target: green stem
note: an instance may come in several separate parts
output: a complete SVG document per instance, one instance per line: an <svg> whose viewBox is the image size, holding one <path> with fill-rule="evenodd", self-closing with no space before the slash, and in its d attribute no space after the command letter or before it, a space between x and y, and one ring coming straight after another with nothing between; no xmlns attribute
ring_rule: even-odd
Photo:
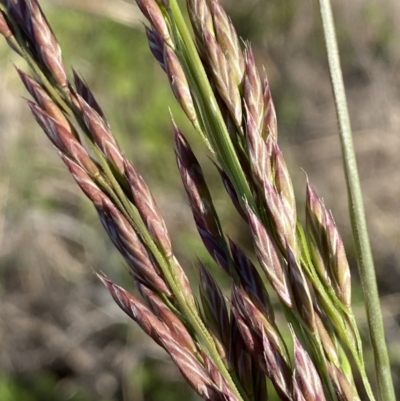
<svg viewBox="0 0 400 401"><path fill-rule="evenodd" d="M359 270L364 296L372 346L375 358L375 364L379 395L380 401L395 401L395 396L386 343L379 297L374 266L367 228L361 190L353 144L351 128L342 74L330 0L319 0L319 5L323 26L333 92L337 115L349 201L350 214Z"/></svg>
<svg viewBox="0 0 400 401"><path fill-rule="evenodd" d="M224 164L225 169L230 176L240 199L244 202L245 199L252 206L254 206L254 201L247 181L238 159L223 118L199 56L178 4L176 0L170 0L169 6L173 16L173 20L178 30L183 43L188 60L190 60L189 67L194 76L200 96L198 101L203 101L203 106L205 109L205 116L212 125L210 142L216 145L217 149L215 149L220 158L220 162Z"/></svg>

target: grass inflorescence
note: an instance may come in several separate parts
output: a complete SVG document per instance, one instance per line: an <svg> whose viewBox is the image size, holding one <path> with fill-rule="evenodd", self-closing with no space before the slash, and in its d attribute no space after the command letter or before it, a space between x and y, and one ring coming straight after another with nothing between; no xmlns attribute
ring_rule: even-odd
<svg viewBox="0 0 400 401"><path fill-rule="evenodd" d="M28 104L36 120L50 139L78 185L93 204L108 235L129 266L142 299L137 298L103 275L98 276L121 309L169 354L185 378L199 395L207 400L252 401L266 400L269 381L280 399L301 401L327 400L354 401L366 395L370 401L375 400L365 369L361 340L351 307L351 289L350 270L341 237L331 213L308 181L306 187L305 223L299 221L291 177L278 142L277 120L267 75L257 68L251 45L239 38L229 17L217 0L187 0L189 22L185 21L177 1L136 0L147 22L146 33L151 51L167 76L173 92L183 111L208 148L232 203L248 226L258 263L257 267L241 247L227 236L221 223L200 165L185 135L172 120L177 164L199 234L212 259L231 279L231 296L227 297L205 265L199 260L200 297L195 296L185 272L175 255L170 236L162 215L146 183L134 166L124 155L113 134L102 109L82 77L77 73L69 80L57 40L36 0L1 0L0 30L10 46L28 62L32 76L18 69L21 79L33 99ZM278 324L268 292L272 290L277 295L286 319L285 328ZM363 390L355 386L354 374L362 376ZM283 334L289 328L292 337L289 342Z"/></svg>

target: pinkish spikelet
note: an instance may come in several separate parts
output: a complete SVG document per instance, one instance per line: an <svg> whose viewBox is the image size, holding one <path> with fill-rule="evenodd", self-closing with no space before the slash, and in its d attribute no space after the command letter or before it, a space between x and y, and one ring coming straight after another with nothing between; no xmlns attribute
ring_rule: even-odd
<svg viewBox="0 0 400 401"><path fill-rule="evenodd" d="M83 97L77 94L77 96L82 112L85 123L96 144L110 162L114 165L118 172L122 175L124 174L124 157L114 137L113 136L107 123L98 112L87 103Z"/></svg>
<svg viewBox="0 0 400 401"><path fill-rule="evenodd" d="M264 367L266 374L271 380L278 394L283 401L292 401L292 381L290 368L280 352L279 351L270 340L264 329L262 333Z"/></svg>
<svg viewBox="0 0 400 401"><path fill-rule="evenodd" d="M238 87L241 83L244 75L245 65L244 57L236 31L222 6L220 4L218 0L212 0L209 2L216 35L216 39L223 53L227 59L228 63L232 66L231 70L234 77L234 81Z"/></svg>
<svg viewBox="0 0 400 401"><path fill-rule="evenodd" d="M333 287L336 292L338 297L346 306L350 306L351 302L351 284L350 269L345 252L344 245L331 213L327 210L323 202L317 195L310 185L307 182L306 203L306 216L307 230L311 239L311 247L313 250L314 263L323 280L333 282Z"/></svg>
<svg viewBox="0 0 400 401"><path fill-rule="evenodd" d="M115 301L126 314L138 323L143 330L158 344L164 348L170 355L172 359L191 386L204 398L209 401L222 400L219 396L217 399L217 391L216 387L203 367L192 354L174 339L172 334L167 325L159 319L145 306L135 297L102 275L97 275L109 291Z"/></svg>
<svg viewBox="0 0 400 401"><path fill-rule="evenodd" d="M266 182L264 186L264 201L267 208L270 220L274 228L274 231L281 248L285 249L288 244L293 253L297 256L298 252L298 248L296 232L296 220L292 219L294 218L293 212L289 207L289 206L278 193L275 187L272 183Z"/></svg>
<svg viewBox="0 0 400 401"><path fill-rule="evenodd" d="M239 379L248 394L252 394L253 380L252 363L251 356L247 349L244 339L246 336L246 332L241 333L236 318L241 319L238 313L233 312L234 307L231 308L230 329L230 333L231 342L229 348L229 352L228 356L229 366L232 366L237 373ZM247 338L249 335L247 332Z"/></svg>
<svg viewBox="0 0 400 401"><path fill-rule="evenodd" d="M32 44L37 54L50 72L52 77L61 88L67 88L68 84L66 73L60 47L37 1L35 0L25 0L20 2L20 10L23 19L19 22L24 26L28 27L29 33L30 36L28 38Z"/></svg>
<svg viewBox="0 0 400 401"><path fill-rule="evenodd" d="M203 0L187 0L187 5L188 13L194 33L196 41L200 56L206 61L206 53L203 34L203 29L207 30L215 37L213 22L210 10L208 6L207 1Z"/></svg>
<svg viewBox="0 0 400 401"><path fill-rule="evenodd" d="M358 394L357 390L354 384L349 381L343 373L337 367L332 364L328 364L328 372L333 384L334 389L336 394L339 401L361 401Z"/></svg>
<svg viewBox="0 0 400 401"><path fill-rule="evenodd" d="M243 342L240 343L240 345L245 345L247 349L252 355L256 356L262 354L262 343L259 336L254 332L250 328L242 317L241 313L240 313L238 308L233 304L231 308L232 314L235 320L235 324L242 338ZM233 350L236 351L236 355L240 355L239 350Z"/></svg>
<svg viewBox="0 0 400 401"><path fill-rule="evenodd" d="M248 208L249 223L252 233L253 242L259 262L270 282L280 298L287 306L292 307L291 295L289 285L284 267L284 262L279 253L273 241L262 223L252 210Z"/></svg>
<svg viewBox="0 0 400 401"><path fill-rule="evenodd" d="M106 120L105 116L100 106L96 100L93 94L88 86L75 70L73 70L74 84L75 82L76 91L85 101L92 109L94 109L103 120L106 124L108 127L109 125Z"/></svg>
<svg viewBox="0 0 400 401"><path fill-rule="evenodd" d="M36 120L48 137L60 152L71 158L79 164L90 176L95 177L99 176L99 170L83 147L74 136L69 125L66 127L54 119L33 102L28 101L28 104Z"/></svg>
<svg viewBox="0 0 400 401"><path fill-rule="evenodd" d="M247 47L245 54L245 70L243 90L243 95L246 106L247 118L251 117L254 121L255 129L256 133L261 137L264 123L264 113L263 90L260 76L257 68L255 64L254 56L250 47Z"/></svg>
<svg viewBox="0 0 400 401"><path fill-rule="evenodd" d="M237 314L236 317L239 323L238 317L247 325L253 339L254 344L257 345L262 339L262 333L265 332L269 339L276 349L283 355L285 355L285 359L288 360L284 344L282 342L274 322L270 322L267 318L245 292L236 286L233 287L232 305ZM262 350L258 349L258 351L262 354Z"/></svg>
<svg viewBox="0 0 400 401"><path fill-rule="evenodd" d="M216 40L209 31L205 30L203 32L205 44L213 78L217 89L222 99L223 99L229 110L236 126L241 128L242 122L242 102L237 82L235 82L232 72L232 68Z"/></svg>
<svg viewBox="0 0 400 401"><path fill-rule="evenodd" d="M277 143L273 141L272 146L272 152L271 157L275 172L274 182L278 193L282 201L285 205L285 209L290 215L290 220L295 222L297 219L296 204L293 187L289 172L286 165L283 155Z"/></svg>
<svg viewBox="0 0 400 401"><path fill-rule="evenodd" d="M305 401L326 401L321 380L315 367L311 359L293 332L292 334L294 341L294 353L295 377Z"/></svg>
<svg viewBox="0 0 400 401"><path fill-rule="evenodd" d="M330 264L330 270L337 284L338 290L338 296L347 307L350 307L351 303L351 278L350 269L346 255L344 245L335 222L331 213L331 212L326 211L326 227L328 234L328 245L331 253Z"/></svg>
<svg viewBox="0 0 400 401"><path fill-rule="evenodd" d="M125 175L129 183L132 192L133 202L138 210L144 223L149 231L154 241L167 259L171 259L173 254L171 242L167 228L164 220L156 202L143 178L133 167L129 162L125 162Z"/></svg>
<svg viewBox="0 0 400 401"><path fill-rule="evenodd" d="M62 159L67 166L71 174L81 189L88 198L93 202L96 207L101 207L103 200L106 196L101 190L93 181L85 171L85 170L76 163L71 159L61 152L59 152Z"/></svg>
<svg viewBox="0 0 400 401"><path fill-rule="evenodd" d="M189 202L198 231L203 242L210 254L214 259L228 274L232 274L229 267L228 256L225 249L225 240L220 230L218 217L214 208L211 196L204 178L201 167L185 138L173 121L173 126L175 134L176 150L176 159L181 178L188 196Z"/></svg>
<svg viewBox="0 0 400 401"><path fill-rule="evenodd" d="M199 123L189 86L185 73L177 56L173 50L168 45L164 45L164 61L171 87L176 98L188 118L195 127L199 127Z"/></svg>
<svg viewBox="0 0 400 401"><path fill-rule="evenodd" d="M247 150L251 172L256 185L257 185L261 192L263 192L265 186L271 183L273 179L272 175L271 166L270 153L268 148L268 144L264 141L258 128L255 120L252 115L247 112L246 129L246 138Z"/></svg>
<svg viewBox="0 0 400 401"><path fill-rule="evenodd" d="M148 335L159 345L165 348L162 340L167 337L171 337L171 334L167 326L155 316L154 316L152 312L135 297L131 294L102 275L97 274L98 277L106 287L119 307L132 319L137 322L144 332Z"/></svg>
<svg viewBox="0 0 400 401"><path fill-rule="evenodd" d="M172 45L172 43L168 27L164 17L161 10L159 6L155 0L136 0L137 5L145 17L147 18L154 28L167 44Z"/></svg>
<svg viewBox="0 0 400 401"><path fill-rule="evenodd" d="M202 352L202 356L204 361L205 368L216 387L219 391L224 400L229 401L237 401L237 399L229 385L226 380L217 367L210 357L206 353Z"/></svg>
<svg viewBox="0 0 400 401"><path fill-rule="evenodd" d="M143 244L139 237L123 214L121 213L107 197L103 198L102 207L97 208L103 224L110 237L121 253L124 257L131 268L135 276L145 281L151 288L160 293L170 297L171 293L162 276L158 267L153 261L149 253Z"/></svg>
<svg viewBox="0 0 400 401"><path fill-rule="evenodd" d="M235 287L233 294L232 303L232 312L242 337L247 348L252 355L254 360L259 364L267 376L270 378L282 400L288 401L292 401L290 396L291 392L291 375L288 363L289 359L284 345L281 341L276 329L267 322L257 310L243 291Z"/></svg>
<svg viewBox="0 0 400 401"><path fill-rule="evenodd" d="M331 280L329 274L328 267L324 256L328 254L328 248L327 239L324 231L322 228L324 224L323 221L326 217L324 211L323 203L319 199L315 192L310 185L307 184L306 195L306 226L308 234L311 254L315 267L320 277L325 284L331 286Z"/></svg>
<svg viewBox="0 0 400 401"><path fill-rule="evenodd" d="M170 336L166 336L165 338L162 338L162 343L174 362L178 367L181 373L196 392L205 399L211 401L223 401L219 394L218 390L203 366L199 362L193 355L189 353L177 342Z"/></svg>
<svg viewBox="0 0 400 401"><path fill-rule="evenodd" d="M15 67L25 87L30 94L34 99L39 106L51 117L58 122L58 124L62 126L66 129L71 131L71 127L67 119L63 113L57 105L53 101L47 93L39 83L33 78L17 67Z"/></svg>
<svg viewBox="0 0 400 401"><path fill-rule="evenodd" d="M294 401L307 401L304 396L302 392L301 388L295 376L293 379L293 393Z"/></svg>
<svg viewBox="0 0 400 401"><path fill-rule="evenodd" d="M274 105L267 76L265 75L263 82L264 115L264 119L263 128L264 126L263 137L266 139L270 138L274 142L276 142L278 134L277 129L277 119Z"/></svg>
<svg viewBox="0 0 400 401"><path fill-rule="evenodd" d="M197 352L197 348L193 341L191 336L186 328L181 321L167 306L161 299L159 296L154 293L151 289L139 282L137 282L137 286L140 292L147 302L154 314L168 326L174 339L191 353L195 354Z"/></svg>

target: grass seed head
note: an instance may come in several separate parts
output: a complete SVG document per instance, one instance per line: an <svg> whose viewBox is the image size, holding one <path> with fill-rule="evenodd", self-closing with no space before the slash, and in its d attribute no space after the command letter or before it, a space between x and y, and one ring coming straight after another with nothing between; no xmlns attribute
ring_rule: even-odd
<svg viewBox="0 0 400 401"><path fill-rule="evenodd" d="M148 20L152 26L167 44L172 45L172 42L167 23L159 6L155 0L136 0L137 5L143 14Z"/></svg>
<svg viewBox="0 0 400 401"><path fill-rule="evenodd" d="M258 132L258 135L262 135L264 120L264 104L262 82L257 68L255 64L255 59L250 46L247 46L245 54L245 69L243 89L243 96L245 104L246 104L247 118L251 117L254 122L255 128L255 132Z"/></svg>
<svg viewBox="0 0 400 401"><path fill-rule="evenodd" d="M130 186L134 204L139 212L142 219L154 241L167 259L171 259L173 254L171 240L163 217L159 208L146 183L142 177L133 167L129 162L125 162L125 176Z"/></svg>
<svg viewBox="0 0 400 401"><path fill-rule="evenodd" d="M82 115L86 125L95 142L98 147L117 170L120 175L124 175L124 157L120 148L113 135L112 134L108 124L97 111L88 104L83 97L78 94L77 97L82 111Z"/></svg>
<svg viewBox="0 0 400 401"><path fill-rule="evenodd" d="M189 85L184 71L178 58L173 50L168 45L164 45L164 61L171 87L176 98L185 113L194 126L198 128L199 124L197 119L197 115L193 101Z"/></svg>
<svg viewBox="0 0 400 401"><path fill-rule="evenodd" d="M252 300L254 302L259 304L260 309L265 309L263 312L267 317L269 321L274 322L275 318L273 308L269 298L269 296L258 272L254 265L251 261L240 248L239 246L229 239L229 244L235 267L240 278L241 284Z"/></svg>
<svg viewBox="0 0 400 401"><path fill-rule="evenodd" d="M159 34L154 28L150 28L146 26L145 25L145 30L149 45L149 47L153 55L160 65L164 72L167 72L164 57L164 48L165 44L162 38Z"/></svg>
<svg viewBox="0 0 400 401"><path fill-rule="evenodd" d="M215 85L219 94L226 104L237 127L241 128L242 122L242 102L238 85L234 78L234 74L232 74L232 68L214 36L206 29L203 32L205 45L208 59Z"/></svg>
<svg viewBox="0 0 400 401"><path fill-rule="evenodd" d="M191 336L186 328L179 318L172 312L156 293L141 282L137 282L137 287L154 314L168 326L174 339L191 353L195 354L197 352L197 348Z"/></svg>
<svg viewBox="0 0 400 401"><path fill-rule="evenodd" d="M69 122L61 110L54 102L50 97L42 86L33 78L18 68L16 68L22 82L27 90L34 99L35 101L40 107L45 112L67 130L73 130Z"/></svg>
<svg viewBox="0 0 400 401"><path fill-rule="evenodd" d="M316 368L315 368L314 364L308 354L294 334L292 333L294 341L294 353L295 377L298 384L304 397L305 401L326 401L322 384Z"/></svg>
<svg viewBox="0 0 400 401"><path fill-rule="evenodd" d="M277 129L277 120L275 108L271 94L269 82L266 73L263 82L264 118L264 132L263 136L265 139L270 138L275 142L277 141L278 132Z"/></svg>
<svg viewBox="0 0 400 401"><path fill-rule="evenodd" d="M90 176L94 177L99 175L99 171L96 165L92 160L85 149L76 138L70 125L66 126L61 124L65 121L60 123L48 114L37 105L35 103L28 101L28 104L36 120L48 137L59 151L78 163Z"/></svg>
<svg viewBox="0 0 400 401"><path fill-rule="evenodd" d="M124 257L131 269L135 277L139 277L151 288L155 291L168 297L172 295L161 274L160 270L152 258L151 255L143 244L138 235L125 217L108 198L103 198L102 208L97 208L103 224L107 232L114 243Z"/></svg>
<svg viewBox="0 0 400 401"><path fill-rule="evenodd" d="M231 70L237 87L242 83L245 67L245 62L239 39L230 19L221 5L218 0L210 0L210 8L214 24L217 42L232 68Z"/></svg>
<svg viewBox="0 0 400 401"><path fill-rule="evenodd" d="M284 261L282 258L268 232L260 220L250 208L248 208L249 225L251 229L254 246L259 261L269 281L281 299L287 306L292 307L291 294L288 281L284 267Z"/></svg>
<svg viewBox="0 0 400 401"><path fill-rule="evenodd" d="M332 364L328 365L328 370L330 377L331 377L335 392L339 401L361 401L359 397L358 393L353 383L351 383L341 371L337 367Z"/></svg>
<svg viewBox="0 0 400 401"><path fill-rule="evenodd" d="M168 328L168 327L151 312L141 301L121 287L115 284L104 276L97 273L98 277L106 287L119 307L132 319L137 322L144 332L148 335L159 345L165 348L163 339L172 337Z"/></svg>
<svg viewBox="0 0 400 401"><path fill-rule="evenodd" d="M108 127L110 127L106 120L106 118L100 106L96 100L92 92L88 86L82 78L78 74L74 69L73 71L73 75L76 91L92 109L96 111Z"/></svg>

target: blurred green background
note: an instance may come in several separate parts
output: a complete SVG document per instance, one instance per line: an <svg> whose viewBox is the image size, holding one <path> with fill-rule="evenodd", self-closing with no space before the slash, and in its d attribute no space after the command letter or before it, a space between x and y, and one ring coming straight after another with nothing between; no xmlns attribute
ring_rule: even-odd
<svg viewBox="0 0 400 401"><path fill-rule="evenodd" d="M35 123L26 106L24 90L12 65L27 66L0 41L0 315L0 401L89 401L168 401L183 397L188 401L198 400L163 352L123 315L91 272L100 269L120 284L131 289L131 282L121 259L105 235L92 208L69 176L51 145ZM80 72L94 92L126 154L147 180L164 214L172 235L176 252L191 277L196 277L196 257L207 258L198 238L176 168L168 108L172 110L203 163L227 232L250 249L246 231L227 205L228 201L201 141L194 134L176 104L165 76L150 54L139 14L134 5L120 0L43 0L42 5L63 49L67 66ZM400 29L400 3L395 0L333 0L343 67L379 284L396 389L400 398ZM271 83L279 121L279 139L293 178L300 209L304 206L305 181L304 170L333 213L346 242L353 269L354 287L353 303L364 337L366 324L350 237L345 187L327 66L316 0L225 0L225 5L240 35L252 43L259 66L265 66ZM371 350L365 337L367 361L372 371Z"/></svg>

